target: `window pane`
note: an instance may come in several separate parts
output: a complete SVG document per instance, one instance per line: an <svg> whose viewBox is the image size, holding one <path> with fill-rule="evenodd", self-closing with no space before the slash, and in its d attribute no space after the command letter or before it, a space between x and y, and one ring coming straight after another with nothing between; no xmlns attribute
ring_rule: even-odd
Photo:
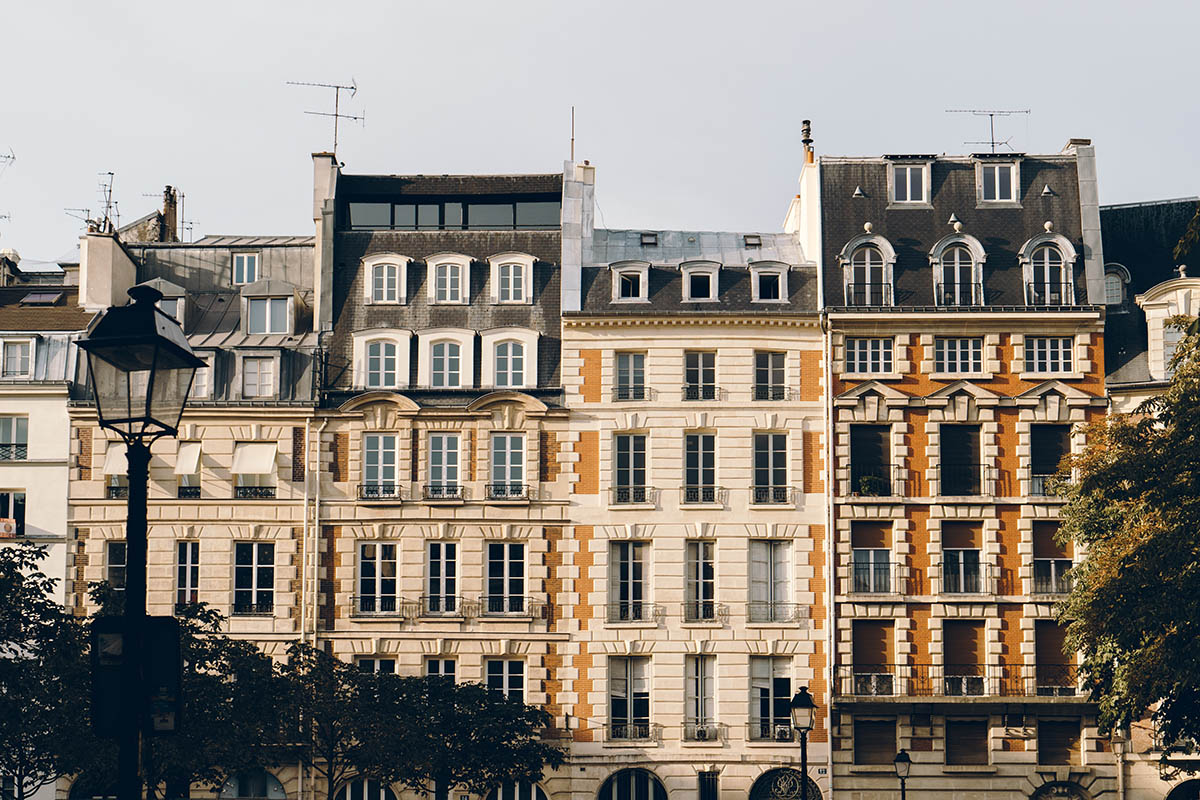
<svg viewBox="0 0 1200 800"><path fill-rule="evenodd" d="M283 298L277 298L270 301L270 307L271 317L269 330L273 333L286 333L288 329L287 320L287 309L288 301Z"/></svg>
<svg viewBox="0 0 1200 800"><path fill-rule="evenodd" d="M390 209L388 203L359 203L351 202L349 206L351 227L363 229L377 229L388 228L391 222L389 215Z"/></svg>
<svg viewBox="0 0 1200 800"><path fill-rule="evenodd" d="M513 208L512 204L477 204L473 203L468 206L468 227L472 229L506 229L514 227Z"/></svg>
<svg viewBox="0 0 1200 800"><path fill-rule="evenodd" d="M256 334L265 333L267 329L267 301L262 299L253 299L248 302L250 320L249 321L249 333L254 333Z"/></svg>
<svg viewBox="0 0 1200 800"><path fill-rule="evenodd" d="M411 204L398 204L393 207L394 218L393 227L400 229L411 229L415 228L416 222L416 207Z"/></svg>
<svg viewBox="0 0 1200 800"><path fill-rule="evenodd" d="M436 204L422 204L417 207L418 214L417 221L417 227L420 229L437 229L440 225L440 207Z"/></svg>
<svg viewBox="0 0 1200 800"><path fill-rule="evenodd" d="M461 227L463 220L463 204L460 202L451 202L444 205L444 227L448 228Z"/></svg>
<svg viewBox="0 0 1200 800"><path fill-rule="evenodd" d="M516 227L521 228L538 228L557 227L560 222L560 203L555 201L547 202L517 202L516 207Z"/></svg>

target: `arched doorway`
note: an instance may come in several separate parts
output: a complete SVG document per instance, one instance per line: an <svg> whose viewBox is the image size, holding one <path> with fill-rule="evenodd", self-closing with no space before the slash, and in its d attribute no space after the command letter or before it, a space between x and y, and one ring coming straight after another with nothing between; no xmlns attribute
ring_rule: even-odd
<svg viewBox="0 0 1200 800"><path fill-rule="evenodd" d="M487 800L547 800L547 796L539 785L527 783L509 783L492 790L487 796Z"/></svg>
<svg viewBox="0 0 1200 800"><path fill-rule="evenodd" d="M286 796L281 783L275 776L261 768L248 770L238 773L228 779L223 786L219 795L220 800L286 800Z"/></svg>
<svg viewBox="0 0 1200 800"><path fill-rule="evenodd" d="M1091 796L1081 785L1071 782L1055 781L1042 784L1031 796L1031 800L1091 800Z"/></svg>
<svg viewBox="0 0 1200 800"><path fill-rule="evenodd" d="M336 794L335 800L396 800L396 796L390 787L382 784L377 780L357 779L343 785Z"/></svg>
<svg viewBox="0 0 1200 800"><path fill-rule="evenodd" d="M803 775L799 770L788 768L769 770L756 780L750 791L750 800L798 800L802 797ZM812 778L807 777L808 800L821 800L822 795L818 786Z"/></svg>
<svg viewBox="0 0 1200 800"><path fill-rule="evenodd" d="M660 780L648 770L639 768L631 768L618 771L609 777L602 786L598 795L598 800L667 800L667 793Z"/></svg>
<svg viewBox="0 0 1200 800"><path fill-rule="evenodd" d="M1192 779L1184 782L1174 787L1166 796L1165 800L1200 800L1200 779Z"/></svg>

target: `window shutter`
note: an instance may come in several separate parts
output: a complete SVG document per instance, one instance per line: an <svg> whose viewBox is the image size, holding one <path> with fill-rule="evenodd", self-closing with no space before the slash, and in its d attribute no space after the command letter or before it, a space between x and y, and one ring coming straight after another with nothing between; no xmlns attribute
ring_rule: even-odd
<svg viewBox="0 0 1200 800"><path fill-rule="evenodd" d="M945 746L945 764L989 764L989 728L987 720L960 720L946 719Z"/></svg>
<svg viewBox="0 0 1200 800"><path fill-rule="evenodd" d="M789 595L790 557L790 548L786 542L773 542L771 547L774 563L771 601L778 603L787 603L792 601Z"/></svg>
<svg viewBox="0 0 1200 800"><path fill-rule="evenodd" d="M946 621L943 628L944 663L948 666L983 665L985 623L972 621Z"/></svg>
<svg viewBox="0 0 1200 800"><path fill-rule="evenodd" d="M854 764L892 764L897 752L896 720L854 720Z"/></svg>
<svg viewBox="0 0 1200 800"><path fill-rule="evenodd" d="M1041 720L1038 726L1038 763L1053 765L1078 765L1080 761L1080 726L1079 719L1066 721L1054 720Z"/></svg>
<svg viewBox="0 0 1200 800"><path fill-rule="evenodd" d="M1066 628L1055 621L1049 620L1038 620L1035 627L1036 659L1038 665L1057 666L1064 666L1071 663L1071 658L1065 653L1066 635Z"/></svg>
<svg viewBox="0 0 1200 800"><path fill-rule="evenodd" d="M1032 425L1031 430L1031 442L1032 472L1036 475L1050 475L1058 471L1060 461L1070 450L1069 442L1070 425Z"/></svg>
<svg viewBox="0 0 1200 800"><path fill-rule="evenodd" d="M983 540L981 523L976 523L947 522L942 524L942 549L981 549Z"/></svg>
<svg viewBox="0 0 1200 800"><path fill-rule="evenodd" d="M1068 559L1073 557L1073 543L1069 541L1061 545L1056 539L1059 528L1058 522L1034 522L1033 527L1033 540L1034 558Z"/></svg>
<svg viewBox="0 0 1200 800"><path fill-rule="evenodd" d="M851 530L851 543L853 548L870 549L889 549L891 545L891 523L853 522Z"/></svg>
<svg viewBox="0 0 1200 800"><path fill-rule="evenodd" d="M750 603L767 603L770 598L769 584L770 566L770 548L767 542L753 540L750 544Z"/></svg>
<svg viewBox="0 0 1200 800"><path fill-rule="evenodd" d="M868 671L894 663L894 644L893 623L889 621L876 621L854 620L852 630L853 664L856 670L863 668L872 668Z"/></svg>

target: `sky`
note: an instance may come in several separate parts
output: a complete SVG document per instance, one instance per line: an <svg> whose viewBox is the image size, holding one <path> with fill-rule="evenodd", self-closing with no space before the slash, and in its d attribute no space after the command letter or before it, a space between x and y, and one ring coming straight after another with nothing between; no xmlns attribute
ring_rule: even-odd
<svg viewBox="0 0 1200 800"><path fill-rule="evenodd" d="M73 246L84 225L64 208L100 209L99 174L113 172L113 194L123 223L156 209L165 183L181 189L192 234L312 234L312 153L332 147L332 121L304 111L332 111L333 91L286 85L290 81L357 84L341 111L365 116L365 124L343 120L337 152L348 173L489 173L558 172L569 155L571 106L575 106L575 154L595 164L601 227L778 231L801 165L800 121L811 118L817 154L968 153L987 148L987 119L946 109L1030 109L1030 114L997 118L997 137L1019 152L1055 153L1073 136L1096 143L1102 204L1200 195L1194 32L1200 20L1200 2L858 2L712 2L523 2L265 2L43 2L6 5L4 54L0 66L0 154L15 154L0 175L0 248L15 248L29 262L54 260Z"/></svg>

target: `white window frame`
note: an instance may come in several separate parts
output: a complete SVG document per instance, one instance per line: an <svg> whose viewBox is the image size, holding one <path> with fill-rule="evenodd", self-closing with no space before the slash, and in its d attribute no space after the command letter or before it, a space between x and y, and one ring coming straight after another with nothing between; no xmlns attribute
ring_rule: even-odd
<svg viewBox="0 0 1200 800"><path fill-rule="evenodd" d="M787 620L794 599L792 590L793 550L791 541L784 539L752 539L747 550L748 565L748 621L757 624L768 624ZM762 575L757 574L756 564L764 565Z"/></svg>
<svg viewBox="0 0 1200 800"><path fill-rule="evenodd" d="M464 460L462 451L464 442L462 433L455 431L432 431L427 434L426 477L426 484L448 488L458 488L464 485ZM435 467L440 472L439 476L435 481L434 474ZM440 446L435 450L435 440ZM435 453L440 455L440 459L435 459ZM453 455L453 460L447 457ZM435 465L435 460L441 461ZM453 436L453 442L449 441Z"/></svg>
<svg viewBox="0 0 1200 800"><path fill-rule="evenodd" d="M717 622L717 593L716 542L711 539L690 539L685 542L685 607L684 619L688 622Z"/></svg>
<svg viewBox="0 0 1200 800"><path fill-rule="evenodd" d="M275 581L279 564L274 542L267 542L256 540L234 540L234 571L232 607L234 614L273 614L277 606L275 602ZM237 593L247 591L251 594L253 610L238 612ZM250 546L252 556L250 564L237 564L237 549L242 546ZM240 570L249 570L251 585L249 589L237 589L237 575ZM271 607L269 612L260 608L259 595L269 592ZM264 545L269 547L271 556L269 565L261 561ZM265 569L270 569L269 585L265 586L259 584Z"/></svg>
<svg viewBox="0 0 1200 800"><path fill-rule="evenodd" d="M611 303L649 303L649 297L648 287L650 266L649 262L639 261L623 261L610 264L611 284ZM621 296L621 278L626 275L636 275L639 279L639 291L637 296L625 297Z"/></svg>
<svg viewBox="0 0 1200 800"><path fill-rule="evenodd" d="M504 390L530 388L537 386L538 348L540 334L532 329L517 327L504 327L486 330L481 333L481 345L482 361L480 365L481 385ZM518 383L511 383L501 387L497 382L497 347L504 342L516 342L523 347L523 361L522 380Z"/></svg>
<svg viewBox="0 0 1200 800"><path fill-rule="evenodd" d="M433 345L442 342L452 342L459 345L459 385L455 387L435 387L440 389L459 388L475 388L474 380L475 354L475 332L471 330L452 328L440 328L418 331L418 337L420 357L418 363L418 385L422 387L433 388Z"/></svg>
<svg viewBox="0 0 1200 800"><path fill-rule="evenodd" d="M503 304L528 305L533 303L533 266L536 260L534 256L519 252L509 252L494 255L488 258L490 273L490 296L492 304ZM504 297L503 275L510 267L513 274L519 274L521 281L521 291L519 296L513 296L511 280L508 282L509 298Z"/></svg>
<svg viewBox="0 0 1200 800"><path fill-rule="evenodd" d="M355 610L361 613L398 613L400 605L401 557L399 541L358 541L355 550L356 565ZM391 575L387 574L389 564ZM368 585L372 587L370 591L366 589Z"/></svg>
<svg viewBox="0 0 1200 800"><path fill-rule="evenodd" d="M156 305L167 314L178 322L181 328L184 328L185 296L177 296L169 297L163 296ZM175 311L171 312L162 306L165 303L173 303L175 307Z"/></svg>
<svg viewBox="0 0 1200 800"><path fill-rule="evenodd" d="M719 288L720 264L716 262L704 261L700 262L685 262L680 265L682 281L682 302L697 303L717 302L719 298ZM699 275L707 275L709 279L709 295L705 297L693 297L691 291L691 278Z"/></svg>
<svg viewBox="0 0 1200 800"><path fill-rule="evenodd" d="M501 692L505 697L516 699L525 703L526 695L525 662L521 659L515 658L486 658L483 665L485 685L490 689Z"/></svg>
<svg viewBox="0 0 1200 800"><path fill-rule="evenodd" d="M426 258L427 272L426 280L428 301L433 304L444 305L459 305L470 304L471 257L455 253L442 253ZM445 299L438 299L438 273L439 267L457 267L459 278L458 296L454 297L447 284L447 294Z"/></svg>
<svg viewBox="0 0 1200 800"><path fill-rule="evenodd" d="M379 253L364 257L361 261L361 266L363 277L363 294L364 302L376 305L403 305L407 303L407 271L412 258L394 253ZM375 273L377 268L394 267L397 273L395 297L391 299L377 299L375 295Z"/></svg>
<svg viewBox="0 0 1200 800"><path fill-rule="evenodd" d="M1027 305L1037 307L1047 305L1043 303L1033 303L1030 288L1033 284L1044 285L1044 274L1037 275L1039 268L1044 269L1045 262L1041 261L1035 264L1034 257L1043 246L1056 247L1062 260L1061 271L1061 280L1073 303L1075 291L1074 280L1075 265L1078 259L1078 254L1069 239L1051 230L1048 230L1029 239L1023 244L1018 253L1018 259L1022 266L1022 277ZM1051 227L1051 223L1047 222L1047 227Z"/></svg>
<svg viewBox="0 0 1200 800"><path fill-rule="evenodd" d="M975 161L976 169L977 201L979 206L1019 206L1021 202L1020 159L1006 160L979 159ZM986 198L985 193L985 179L988 169L997 170L996 175L995 186L998 195L999 187L999 168L1008 167L1010 174L1010 181L1011 197L1003 197Z"/></svg>
<svg viewBox="0 0 1200 800"><path fill-rule="evenodd" d="M35 370L36 341L31 337L22 337L20 338L7 338L0 342L0 377L7 378L31 378ZM9 353L9 347L24 346L28 348L25 371L9 371L8 367Z"/></svg>
<svg viewBox="0 0 1200 800"><path fill-rule="evenodd" d="M127 585L128 573L128 545L126 539L106 539L104 552L105 560L105 580L114 591L124 591ZM120 556L119 561L115 554L119 548ZM117 577L119 569L119 580Z"/></svg>
<svg viewBox="0 0 1200 800"><path fill-rule="evenodd" d="M449 678L453 681L456 680L457 670L457 663L455 659L442 657L425 658L424 669L424 674L428 677L444 677Z"/></svg>
<svg viewBox="0 0 1200 800"><path fill-rule="evenodd" d="M923 207L927 208L931 206L930 192L931 188L931 166L929 161L916 161L899 160L888 162L888 188L889 206L893 206L910 208L915 207ZM922 194L921 199L913 199L909 196L912 185L912 170L919 170L920 174L916 179ZM900 171L904 172L906 192L904 198L899 197L900 177Z"/></svg>
<svg viewBox="0 0 1200 800"><path fill-rule="evenodd" d="M890 375L896 373L895 337L848 336L844 338L844 375ZM870 369L877 360L880 369ZM866 343L865 353L859 343Z"/></svg>
<svg viewBox="0 0 1200 800"><path fill-rule="evenodd" d="M638 655L634 656L609 656L609 691L608 704L610 728L613 732L613 738L620 740L644 740L649 738L653 729L654 709L652 686L652 663L649 656ZM626 712L624 718L616 719L613 711L616 698L624 698ZM635 713L635 706L645 702L646 713L644 719ZM617 730L624 730L626 736L617 736Z"/></svg>
<svg viewBox="0 0 1200 800"><path fill-rule="evenodd" d="M21 461L28 460L29 437L28 433L29 415L0 415L0 461Z"/></svg>
<svg viewBox="0 0 1200 800"><path fill-rule="evenodd" d="M352 359L354 366L354 388L364 390L406 389L409 385L411 340L413 331L401 329L376 328L357 331L352 334ZM394 384L369 387L368 358L369 344L376 341L393 343L396 349L396 378Z"/></svg>
<svg viewBox="0 0 1200 800"><path fill-rule="evenodd" d="M750 679L749 716L752 729L750 739L762 741L777 741L783 738L776 735L776 728L785 728L788 736L782 741L790 741L793 734L790 723L790 717L785 717L778 707L788 702L795 682L792 660L789 656L750 656ZM765 721L762 715L762 702L765 690L769 716ZM776 680L788 680L787 688L776 687Z"/></svg>
<svg viewBox="0 0 1200 800"><path fill-rule="evenodd" d="M978 375L984 373L986 340L984 336L935 336L933 344L933 375ZM964 364L970 368L962 368ZM949 370L950 366L957 367Z"/></svg>
<svg viewBox="0 0 1200 800"><path fill-rule="evenodd" d="M402 467L400 461L399 447L400 437L398 433L387 431L377 432L363 433L361 453L362 451L361 482L365 485L399 487ZM367 471L373 468L376 474L373 480ZM391 479L385 477L390 467Z"/></svg>
<svg viewBox="0 0 1200 800"><path fill-rule="evenodd" d="M514 432L497 432L492 434L489 449L489 466L488 483L494 486L498 485L509 486L527 484L527 464L526 437L524 433ZM520 458L514 459L514 454Z"/></svg>
<svg viewBox="0 0 1200 800"><path fill-rule="evenodd" d="M610 541L608 573L608 602L610 607L609 620L620 623L635 623L653 620L653 604L652 553L649 541Z"/></svg>
<svg viewBox="0 0 1200 800"><path fill-rule="evenodd" d="M459 581L458 542L453 540L437 539L427 540L424 550L425 572L424 584L426 598L424 602L423 613L428 614L453 616L458 614ZM439 573L434 575L435 564Z"/></svg>
<svg viewBox="0 0 1200 800"><path fill-rule="evenodd" d="M231 257L231 285L238 286L253 283L262 278L261 271L261 254L256 252L232 252Z"/></svg>
<svg viewBox="0 0 1200 800"><path fill-rule="evenodd" d="M380 674L396 674L397 658L390 656L367 656L365 657L359 657L355 660L355 664L360 672ZM386 793L381 793L381 797L386 796ZM364 791L364 795L368 794Z"/></svg>
<svg viewBox="0 0 1200 800"><path fill-rule="evenodd" d="M279 359L277 354L239 354L238 387L240 399L269 399L278 397L279 385ZM248 394L246 390L249 373L247 366L248 362L253 362L260 365L265 363L270 365L271 391L257 394ZM261 368L259 374L259 380L261 384Z"/></svg>
<svg viewBox="0 0 1200 800"><path fill-rule="evenodd" d="M940 306L969 305L982 305L986 303L984 292L983 267L987 257L986 250L976 237L957 232L941 238L930 250L929 259L933 274L933 282L935 290L934 303ZM964 292L960 287L952 303L945 302L947 294L944 271L946 257L956 247L965 248L970 258L970 285L966 288L965 297L966 302L963 302Z"/></svg>
<svg viewBox="0 0 1200 800"><path fill-rule="evenodd" d="M712 654L687 655L685 663L685 724L696 729L707 729L715 724L715 687L717 671L716 656Z"/></svg>
<svg viewBox="0 0 1200 800"><path fill-rule="evenodd" d="M1033 336L1025 335L1023 339L1023 356L1022 373L1032 375L1070 375L1076 371L1077 356L1075 352L1076 340L1072 335ZM1057 350L1059 369L1053 370L1048 368L1053 362L1054 350ZM1043 353L1038 354L1039 347L1035 346L1034 342L1046 342ZM1039 358L1048 369L1030 369L1039 365Z"/></svg>
<svg viewBox="0 0 1200 800"><path fill-rule="evenodd" d="M177 605L199 601L200 542L196 538L176 541L176 578L175 585Z"/></svg>
<svg viewBox="0 0 1200 800"><path fill-rule="evenodd" d="M28 494L24 489L11 489L7 490L0 490L0 508L4 509L0 513L8 516L2 518L13 521L14 532L16 536L24 535L28 521L28 510L27 506ZM17 505L20 505L21 513L17 514Z"/></svg>
<svg viewBox="0 0 1200 800"><path fill-rule="evenodd" d="M294 297L265 297L242 297L243 325L243 331L248 335L288 335L293 332L294 324ZM251 310L255 303L267 303L265 331L251 331ZM273 313L276 303L284 302L284 324L282 329L275 329L272 325Z"/></svg>
<svg viewBox="0 0 1200 800"><path fill-rule="evenodd" d="M484 554L485 567L484 584L484 612L488 614L524 614L529 611L526 599L526 591L529 579L526 559L527 548L524 542L499 541L487 541Z"/></svg>
<svg viewBox="0 0 1200 800"><path fill-rule="evenodd" d="M749 267L751 281L752 297L752 303L765 303L776 304L789 302L790 295L788 283L788 275L789 269L788 265L777 262L752 262ZM778 276L779 298L765 298L760 297L760 276L773 275Z"/></svg>
<svg viewBox="0 0 1200 800"><path fill-rule="evenodd" d="M204 362L204 366L199 367L195 372L189 392L189 399L198 400L205 400L212 397L214 384L215 353L196 352L195 355Z"/></svg>

